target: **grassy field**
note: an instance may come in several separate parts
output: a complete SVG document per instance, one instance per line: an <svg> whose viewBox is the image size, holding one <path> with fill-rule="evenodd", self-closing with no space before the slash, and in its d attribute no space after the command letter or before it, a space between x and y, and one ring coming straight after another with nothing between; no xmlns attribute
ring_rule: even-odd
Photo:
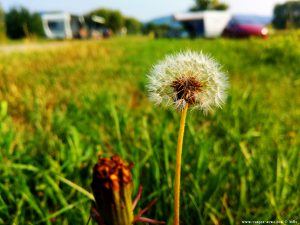
<svg viewBox="0 0 300 225"><path fill-rule="evenodd" d="M73 182L91 192L92 167L96 163L98 155L106 156L117 153L135 165L133 169L135 195L141 183L145 188L138 208L145 207L151 199L158 198L158 202L146 216L171 223L173 214L173 181L175 165L175 156L179 116L176 112L156 107L148 101L146 87L147 81L146 74L154 63L163 58L165 54L187 49L202 51L211 55L219 61L229 76L230 87L228 100L224 108L206 116L196 111L189 111L183 154L181 205L182 225L241 224L243 220L297 220L300 224L300 160L300 62L299 33L279 35L266 40L251 39L247 40L154 40L139 37L114 39L99 41L75 41L57 49L6 54L0 56L0 224L86 224L89 216L90 201L86 195L67 184L65 179Z"/></svg>

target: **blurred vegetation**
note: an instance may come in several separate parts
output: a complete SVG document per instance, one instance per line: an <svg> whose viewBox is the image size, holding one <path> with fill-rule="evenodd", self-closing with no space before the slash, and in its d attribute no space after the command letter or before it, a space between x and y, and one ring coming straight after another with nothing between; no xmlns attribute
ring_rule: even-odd
<svg viewBox="0 0 300 225"><path fill-rule="evenodd" d="M132 17L125 17L125 19L124 24L127 30L127 33L130 34L140 34L142 30L142 23L136 19Z"/></svg>
<svg viewBox="0 0 300 225"><path fill-rule="evenodd" d="M8 37L12 39L29 38L33 36L43 36L44 34L41 18L39 14L37 13L30 13L26 8L22 7L18 8L13 8L8 11L5 15L5 19L6 31Z"/></svg>
<svg viewBox="0 0 300 225"><path fill-rule="evenodd" d="M278 4L275 6L273 14L274 14L273 25L274 27L279 29L294 28L300 28L300 1L289 1L283 4Z"/></svg>
<svg viewBox="0 0 300 225"><path fill-rule="evenodd" d="M5 13L2 7L1 2L0 3L0 41L4 40L6 38L5 25Z"/></svg>
<svg viewBox="0 0 300 225"><path fill-rule="evenodd" d="M196 5L191 8L190 11L196 11L213 10L227 10L229 8L228 4L224 3L220 3L219 0L195 0Z"/></svg>
<svg viewBox="0 0 300 225"><path fill-rule="evenodd" d="M143 33L148 35L152 33L153 33L156 38L161 38L169 36L167 35L175 28L171 28L169 25L163 24L159 25L152 23L148 23L144 25L143 29Z"/></svg>
<svg viewBox="0 0 300 225"><path fill-rule="evenodd" d="M156 107L148 101L146 88L148 72L151 66L167 54L190 49L210 54L220 62L229 75L230 88L228 100L224 108L206 116L197 111L190 111L187 121L183 155L181 216L182 224L241 224L242 220L299 220L300 184L300 98L300 69L299 65L300 53L298 46L299 32L277 35L267 40L255 39L240 40L212 39L185 40L134 38L116 38L100 41L77 41L67 42L65 47L51 50L4 54L0 56L0 224L85 224L89 216L90 201L77 187L66 184L65 178L91 191L92 169L97 160L97 154L105 156L117 153L127 160L134 162L134 194L141 183L144 187L143 197L137 208L143 208L152 198L158 198L158 202L146 215L152 218L163 219L171 225L173 201L173 183L177 132L179 124L179 115L174 111Z"/></svg>
<svg viewBox="0 0 300 225"><path fill-rule="evenodd" d="M120 12L121 11L102 8L94 10L86 15L86 17L97 16L99 16L105 19L105 25L108 28L112 29L112 31L116 33L121 32L121 29L125 27L126 28L128 33L131 34L137 34L141 32L141 29L142 25L137 19L130 17L126 17Z"/></svg>

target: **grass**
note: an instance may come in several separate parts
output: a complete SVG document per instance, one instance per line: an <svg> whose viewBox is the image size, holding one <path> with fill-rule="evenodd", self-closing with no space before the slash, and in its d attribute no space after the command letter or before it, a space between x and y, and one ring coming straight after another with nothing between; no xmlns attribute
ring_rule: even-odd
<svg viewBox="0 0 300 225"><path fill-rule="evenodd" d="M223 109L205 116L196 111L189 112L183 149L181 199L181 224L241 224L242 220L300 220L300 191L299 187L300 179L300 128L300 69L299 65L300 51L298 47L299 32L292 35L277 35L267 40L250 39L246 40L153 40L146 38L118 38L102 41L76 41L58 49L0 55L0 224L85 224L89 218L90 196L76 184L91 192L92 167L97 162L97 155L107 155L118 153L128 161L134 162L134 194L141 183L144 187L142 199L137 208L145 207L152 198L159 198L158 202L146 216L171 223L173 208L173 188L176 144L179 116L176 112L153 106L147 99L146 76L151 66L167 54L186 49L198 50L210 54L223 64L229 75L230 85L229 98Z"/></svg>

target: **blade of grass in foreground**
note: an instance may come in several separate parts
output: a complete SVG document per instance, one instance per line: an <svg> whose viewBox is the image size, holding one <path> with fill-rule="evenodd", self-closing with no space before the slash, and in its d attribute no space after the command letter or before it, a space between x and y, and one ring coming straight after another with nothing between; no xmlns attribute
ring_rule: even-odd
<svg viewBox="0 0 300 225"><path fill-rule="evenodd" d="M56 175L59 179L62 182L68 185L78 191L84 195L89 198L89 199L94 201L94 199L93 195L83 188L69 180L61 176L57 175ZM31 165L21 164L11 164L9 167L12 168L24 170L30 170L28 171L38 172L39 170L38 168ZM7 167L9 166L5 166Z"/></svg>
<svg viewBox="0 0 300 225"><path fill-rule="evenodd" d="M57 176L61 182L65 183L66 184L74 189L78 191L90 199L90 200L95 201L94 196L86 190L78 185L67 179L63 177L59 176Z"/></svg>
<svg viewBox="0 0 300 225"><path fill-rule="evenodd" d="M36 224L40 224L41 223L49 220L59 216L60 215L72 209L78 205L78 204L83 203L89 200L86 199L85 200L81 200L69 205L68 205L65 207L59 210L45 218L44 218L36 223Z"/></svg>

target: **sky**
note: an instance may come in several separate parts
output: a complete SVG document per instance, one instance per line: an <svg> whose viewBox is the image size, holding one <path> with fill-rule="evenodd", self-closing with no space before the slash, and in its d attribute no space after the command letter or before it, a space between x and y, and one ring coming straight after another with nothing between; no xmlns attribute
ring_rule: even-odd
<svg viewBox="0 0 300 225"><path fill-rule="evenodd" d="M154 18L165 16L180 12L184 12L194 5L194 0L47 0L0 0L0 2L5 11L14 6L23 6L30 10L39 12L43 11L64 11L79 14L84 14L94 9L103 7L120 10L124 15L136 17L138 19L145 22ZM245 14L258 15L271 16L275 4L285 2L284 0L222 0L220 1L229 4L231 12L235 14Z"/></svg>

